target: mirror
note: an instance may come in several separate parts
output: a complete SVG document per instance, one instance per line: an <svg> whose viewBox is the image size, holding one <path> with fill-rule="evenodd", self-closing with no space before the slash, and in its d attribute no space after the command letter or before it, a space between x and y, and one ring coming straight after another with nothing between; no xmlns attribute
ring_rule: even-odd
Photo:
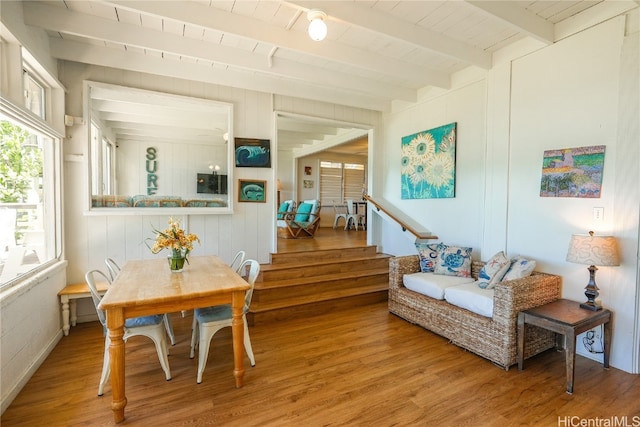
<svg viewBox="0 0 640 427"><path fill-rule="evenodd" d="M86 110L90 145L89 149L88 174L90 185L90 212L127 213L143 209L146 215L153 209L164 214L217 213L231 213L233 204L232 194L233 150L232 124L233 110L232 104L95 82L85 82Z"/></svg>

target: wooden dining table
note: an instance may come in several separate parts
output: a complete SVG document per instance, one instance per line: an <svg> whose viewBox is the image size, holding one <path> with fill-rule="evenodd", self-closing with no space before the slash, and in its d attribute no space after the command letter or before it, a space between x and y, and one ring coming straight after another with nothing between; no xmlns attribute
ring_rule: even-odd
<svg viewBox="0 0 640 427"><path fill-rule="evenodd" d="M125 319L142 316L175 312L220 304L232 304L232 331L235 381L238 388L242 387L244 374L243 358L244 350L243 338L244 334L243 310L245 294L250 285L217 256L192 256L181 273L171 273L166 259L131 260L126 263L109 288L98 307L106 312L107 327L111 343L109 349L110 359L112 395L112 409L116 423L122 422L125 417L124 411L127 401L125 394L125 344L123 340Z"/></svg>

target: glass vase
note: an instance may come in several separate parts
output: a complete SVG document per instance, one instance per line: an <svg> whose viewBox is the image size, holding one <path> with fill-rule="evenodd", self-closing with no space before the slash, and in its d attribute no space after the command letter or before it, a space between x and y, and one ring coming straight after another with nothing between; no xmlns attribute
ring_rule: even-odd
<svg viewBox="0 0 640 427"><path fill-rule="evenodd" d="M182 272L183 270L186 259L186 249L172 249L170 255L168 255L168 261L171 272L176 273Z"/></svg>

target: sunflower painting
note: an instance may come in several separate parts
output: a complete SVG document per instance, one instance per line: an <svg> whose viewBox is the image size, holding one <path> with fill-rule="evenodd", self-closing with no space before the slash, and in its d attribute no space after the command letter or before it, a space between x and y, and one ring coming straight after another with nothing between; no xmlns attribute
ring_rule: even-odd
<svg viewBox="0 0 640 427"><path fill-rule="evenodd" d="M401 199L450 198L455 197L455 171L456 123L454 122L437 128L402 137L401 178Z"/></svg>

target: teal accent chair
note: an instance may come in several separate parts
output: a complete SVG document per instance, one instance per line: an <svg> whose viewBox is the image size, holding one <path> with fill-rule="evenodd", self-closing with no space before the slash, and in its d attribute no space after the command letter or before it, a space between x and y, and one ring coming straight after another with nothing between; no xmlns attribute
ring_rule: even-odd
<svg viewBox="0 0 640 427"><path fill-rule="evenodd" d="M283 215L283 219L278 220L278 236L285 238L312 238L320 225L320 211L321 205L320 200L305 200L299 203L295 211Z"/></svg>

